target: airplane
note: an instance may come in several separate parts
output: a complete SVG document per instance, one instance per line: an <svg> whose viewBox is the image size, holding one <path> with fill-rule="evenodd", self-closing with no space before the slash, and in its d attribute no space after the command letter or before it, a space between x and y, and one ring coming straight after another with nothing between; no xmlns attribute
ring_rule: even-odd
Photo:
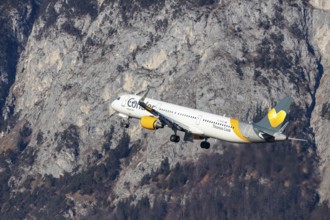
<svg viewBox="0 0 330 220"><path fill-rule="evenodd" d="M111 103L111 107L125 120L125 127L129 128L129 120L132 118L140 119L140 125L144 128L150 130L155 130L163 128L166 126L172 129L174 134L170 136L170 141L176 143L180 141L180 137L177 133L178 130L184 132L184 141L204 140L200 144L201 148L206 149L210 149L210 143L206 140L213 138L235 143L252 143L273 142L289 140L294 140L307 141L302 139L290 138L282 133L288 124L288 122L284 123L286 117L293 99L288 96L279 101L277 105L269 111L267 115L258 122L254 123L246 123L233 118L213 114L195 109L185 107L178 105L152 99L147 97L149 88L142 97L137 95L127 94L119 97Z"/></svg>

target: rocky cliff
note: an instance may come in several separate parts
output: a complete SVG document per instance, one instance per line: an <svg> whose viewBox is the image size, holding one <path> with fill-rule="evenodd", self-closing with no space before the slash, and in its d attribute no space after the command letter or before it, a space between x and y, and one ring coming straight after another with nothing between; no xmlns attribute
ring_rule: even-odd
<svg viewBox="0 0 330 220"><path fill-rule="evenodd" d="M329 126L330 114L330 89L329 79L330 73L330 57L329 53L330 49L330 1L311 1L311 5L314 7L313 12L313 19L312 32L314 45L318 48L321 66L319 68L323 73L316 93L315 102L315 107L311 117L311 126L313 127L315 134L315 140L317 145L319 156L321 157L320 168L321 174L323 179L320 188L321 197L328 200L330 195L330 187L329 183L330 177L329 163L330 149L329 147L330 143L330 139L327 134L327 130Z"/></svg>
<svg viewBox="0 0 330 220"><path fill-rule="evenodd" d="M255 1L181 1L123 0L53 1L30 1L18 4L1 3L7 14L1 18L1 31L9 35L1 39L5 48L1 54L1 79L2 111L0 149L2 159L1 166L3 189L1 211L6 217L40 217L56 213L57 218L96 217L111 216L120 220L133 213L140 218L147 213L138 210L149 210L151 218L197 218L192 201L196 200L206 204L200 218L212 217L206 208L214 205L215 216L226 213L226 218L262 219L275 214L279 218L297 216L308 218L327 211L320 201L329 199L329 138L326 132L329 125L329 32L329 5L327 1L311 1L277 0L265 2ZM291 136L306 138L309 142L258 146L230 145L216 140L209 151L201 150L197 143L183 142L176 144L169 142L170 129L153 132L143 131L137 122L125 130L109 105L121 93L140 93L151 86L150 95L155 98L215 113L236 116L242 120L251 121L260 117L279 99L286 95L292 96L295 100L287 132ZM289 204L299 200L296 206L275 206L267 213L257 213L249 199L260 196L256 206L271 204L264 201L276 191L281 192L274 199L273 204ZM239 210L232 209L234 200L239 193L245 202ZM212 198L212 187L218 196ZM30 210L22 208L28 205Z"/></svg>

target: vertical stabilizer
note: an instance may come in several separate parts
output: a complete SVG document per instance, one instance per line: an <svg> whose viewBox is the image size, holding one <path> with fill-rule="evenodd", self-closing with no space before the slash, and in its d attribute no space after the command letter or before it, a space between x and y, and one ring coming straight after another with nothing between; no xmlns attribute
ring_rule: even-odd
<svg viewBox="0 0 330 220"><path fill-rule="evenodd" d="M260 121L256 123L254 123L254 126L259 130L261 130L265 132L270 135L274 135L274 134L279 132L280 133L285 129L283 128L282 130L282 126L289 111L290 106L293 100L291 97L288 96L279 101L279 102L275 107L271 109L265 117Z"/></svg>

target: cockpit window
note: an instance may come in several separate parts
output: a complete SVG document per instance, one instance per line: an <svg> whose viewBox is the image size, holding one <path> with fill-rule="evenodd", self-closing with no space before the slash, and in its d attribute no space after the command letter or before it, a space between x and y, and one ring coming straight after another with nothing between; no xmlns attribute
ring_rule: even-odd
<svg viewBox="0 0 330 220"><path fill-rule="evenodd" d="M120 97L118 97L117 100L120 100Z"/></svg>

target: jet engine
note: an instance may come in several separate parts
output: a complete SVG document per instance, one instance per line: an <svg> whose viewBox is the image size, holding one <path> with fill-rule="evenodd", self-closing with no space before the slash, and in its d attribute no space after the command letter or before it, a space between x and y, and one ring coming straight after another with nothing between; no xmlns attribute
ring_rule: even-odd
<svg viewBox="0 0 330 220"><path fill-rule="evenodd" d="M141 118L140 123L142 127L150 130L155 130L159 128L163 128L165 126L158 120L160 119L150 116L145 116Z"/></svg>

